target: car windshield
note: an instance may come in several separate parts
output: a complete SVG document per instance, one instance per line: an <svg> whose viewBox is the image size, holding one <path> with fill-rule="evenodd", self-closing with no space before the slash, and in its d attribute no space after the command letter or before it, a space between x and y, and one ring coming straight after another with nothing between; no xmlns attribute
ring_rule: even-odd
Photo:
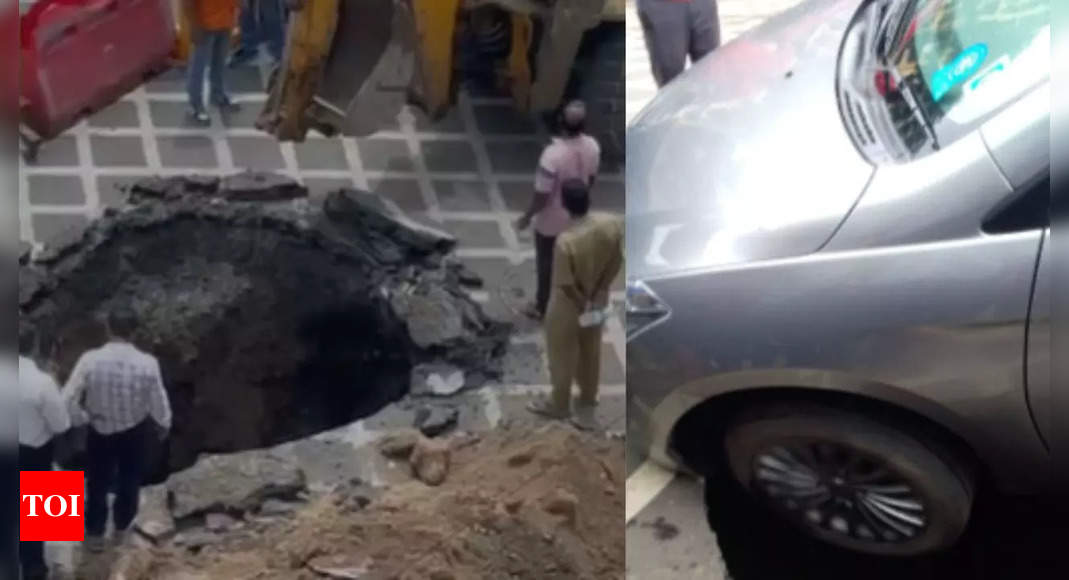
<svg viewBox="0 0 1069 580"><path fill-rule="evenodd" d="M937 149L957 139L1049 77L1050 59L1049 0L893 0L888 2L875 2L869 9L877 11L879 17L861 22L878 23L870 59L865 69L876 73L863 75L869 79L875 77L875 91L865 91L883 103L890 126L905 152L894 157L914 158L928 149Z"/></svg>

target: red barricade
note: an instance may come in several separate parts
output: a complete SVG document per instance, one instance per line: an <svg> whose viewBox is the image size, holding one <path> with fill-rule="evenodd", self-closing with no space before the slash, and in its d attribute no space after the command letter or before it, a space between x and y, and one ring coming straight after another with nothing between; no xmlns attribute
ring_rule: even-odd
<svg viewBox="0 0 1069 580"><path fill-rule="evenodd" d="M153 74L167 67L175 39L175 23L170 0L39 0L20 19L21 123L33 131L40 140L52 138L76 123L81 117L107 106L137 87Z"/></svg>

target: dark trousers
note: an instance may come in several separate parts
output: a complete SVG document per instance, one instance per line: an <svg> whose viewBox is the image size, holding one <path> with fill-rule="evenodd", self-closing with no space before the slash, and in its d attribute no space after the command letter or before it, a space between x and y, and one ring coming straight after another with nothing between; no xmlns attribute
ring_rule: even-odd
<svg viewBox="0 0 1069 580"><path fill-rule="evenodd" d="M19 558L25 579L43 577L47 572L47 567L44 556L44 542L19 542ZM18 461L19 465L19 471L52 471L53 445L51 441L39 448L20 445Z"/></svg>
<svg viewBox="0 0 1069 580"><path fill-rule="evenodd" d="M720 29L717 0L692 0L685 2L670 0L639 0L637 8L655 80L660 88L684 71L688 55L693 64L720 45Z"/></svg>
<svg viewBox="0 0 1069 580"><path fill-rule="evenodd" d="M553 259L556 236L545 236L535 231L535 243L537 278L536 308L540 316L545 316L552 282Z"/></svg>
<svg viewBox="0 0 1069 580"><path fill-rule="evenodd" d="M116 496L113 507L112 519L116 530L127 530L138 512L139 497L151 424L146 420L134 428L114 434L103 435L90 428L87 445L88 457L87 473L86 531L89 536L103 536L106 530L108 518L107 494L114 488Z"/></svg>
<svg viewBox="0 0 1069 580"><path fill-rule="evenodd" d="M285 41L285 29L288 18L288 14L281 0L253 0L248 3L248 9L242 10L239 25L241 34L239 50L253 56L261 43L266 44L270 55L276 63L282 59Z"/></svg>

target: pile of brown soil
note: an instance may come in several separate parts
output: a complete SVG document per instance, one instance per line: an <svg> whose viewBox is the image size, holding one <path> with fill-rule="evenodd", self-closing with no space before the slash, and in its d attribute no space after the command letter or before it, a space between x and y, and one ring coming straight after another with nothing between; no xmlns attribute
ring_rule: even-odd
<svg viewBox="0 0 1069 580"><path fill-rule="evenodd" d="M624 444L580 433L568 427L548 424L534 432L503 429L473 443L454 445L450 476L440 487L429 487L416 480L393 487L368 505L351 490L343 490L316 500L289 520L266 527L254 537L234 536L194 554L172 547L139 554L123 576L128 580L211 579L309 580L323 578L358 578L362 580L387 580L620 579L624 577Z"/></svg>

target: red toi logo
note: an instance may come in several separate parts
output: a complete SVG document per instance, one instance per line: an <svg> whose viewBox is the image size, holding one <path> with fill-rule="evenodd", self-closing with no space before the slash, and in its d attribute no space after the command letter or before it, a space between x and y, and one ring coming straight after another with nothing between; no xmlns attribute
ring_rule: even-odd
<svg viewBox="0 0 1069 580"><path fill-rule="evenodd" d="M20 541L84 541L84 472L56 471L40 472L24 471L20 473Z"/></svg>

